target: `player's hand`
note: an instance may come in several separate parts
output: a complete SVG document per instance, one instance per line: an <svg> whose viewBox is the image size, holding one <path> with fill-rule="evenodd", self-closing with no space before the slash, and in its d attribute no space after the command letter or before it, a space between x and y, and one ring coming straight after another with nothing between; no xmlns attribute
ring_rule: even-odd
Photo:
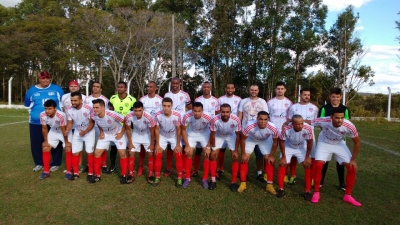
<svg viewBox="0 0 400 225"><path fill-rule="evenodd" d="M162 154L163 150L159 145L156 145L154 152L155 150L155 154Z"/></svg>
<svg viewBox="0 0 400 225"><path fill-rule="evenodd" d="M209 147L205 147L204 150L204 155L207 159L209 157L211 152L211 148Z"/></svg>
<svg viewBox="0 0 400 225"><path fill-rule="evenodd" d="M174 150L176 153L181 153L182 151L182 147L181 146L177 144Z"/></svg>
<svg viewBox="0 0 400 225"><path fill-rule="evenodd" d="M234 161L238 161L239 155L238 150L234 150L236 151L232 151L232 160Z"/></svg>
<svg viewBox="0 0 400 225"><path fill-rule="evenodd" d="M267 163L271 163L269 164L274 165L275 161L275 160L274 156L270 154L268 157L267 162Z"/></svg>
<svg viewBox="0 0 400 225"><path fill-rule="evenodd" d="M247 155L248 154L242 154L241 161L243 163L244 163L248 162L249 158Z"/></svg>
<svg viewBox="0 0 400 225"><path fill-rule="evenodd" d="M105 136L104 132L100 132L99 137L99 139L104 139L105 137Z"/></svg>
<svg viewBox="0 0 400 225"><path fill-rule="evenodd" d="M152 144L150 144L148 148L150 151L154 151L154 147L155 147L154 143Z"/></svg>
<svg viewBox="0 0 400 225"><path fill-rule="evenodd" d="M68 136L69 131L68 128L66 128L63 133L63 136Z"/></svg>
<svg viewBox="0 0 400 225"><path fill-rule="evenodd" d="M117 133L115 136L116 140L120 140L123 136L124 133L120 132L121 133Z"/></svg>
<svg viewBox="0 0 400 225"><path fill-rule="evenodd" d="M355 160L351 160L349 164L350 168L354 167L354 171L357 172L358 168L357 163L356 164Z"/></svg>
<svg viewBox="0 0 400 225"><path fill-rule="evenodd" d="M279 160L279 166L282 167L286 166L287 164L287 162L286 157L281 157Z"/></svg>
<svg viewBox="0 0 400 225"><path fill-rule="evenodd" d="M79 133L80 136L82 137L87 133L83 130L81 130Z"/></svg>
<svg viewBox="0 0 400 225"><path fill-rule="evenodd" d="M135 148L133 144L131 143L129 143L128 146L128 150L130 151L134 149Z"/></svg>
<svg viewBox="0 0 400 225"><path fill-rule="evenodd" d="M192 149L189 145L185 145L185 146L184 150L186 155L190 152L192 151Z"/></svg>
<svg viewBox="0 0 400 225"><path fill-rule="evenodd" d="M310 156L306 156L305 160L303 162L303 166L306 168L310 168L312 164L312 160L311 160Z"/></svg>

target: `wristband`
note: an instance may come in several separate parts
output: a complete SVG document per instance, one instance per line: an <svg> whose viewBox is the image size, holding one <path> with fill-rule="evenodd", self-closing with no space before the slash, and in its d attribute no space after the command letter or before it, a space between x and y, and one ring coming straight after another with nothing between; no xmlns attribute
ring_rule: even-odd
<svg viewBox="0 0 400 225"><path fill-rule="evenodd" d="M218 149L217 147L212 147L210 148L214 151Z"/></svg>

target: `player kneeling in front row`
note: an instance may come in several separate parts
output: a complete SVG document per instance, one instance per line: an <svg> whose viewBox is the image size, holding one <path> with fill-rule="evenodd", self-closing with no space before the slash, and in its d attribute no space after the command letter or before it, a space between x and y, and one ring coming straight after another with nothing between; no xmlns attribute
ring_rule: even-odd
<svg viewBox="0 0 400 225"><path fill-rule="evenodd" d="M120 158L120 165L121 173L120 184L127 184L126 174L128 161L126 151L127 142L125 134L125 127L120 123L124 122L124 118L121 114L111 111L105 109L105 102L101 99L92 100L93 104L93 109L96 115L93 119L99 127L100 131L99 139L98 139L95 152L94 167L95 176L88 182L95 183L99 181L101 176L102 153L107 150L112 142L116 145Z"/></svg>
<svg viewBox="0 0 400 225"><path fill-rule="evenodd" d="M221 112L220 114L213 118L210 128L211 132L210 137L210 143L212 147L211 160L210 165L210 169L212 178L216 176L217 159L219 156L219 152L221 148L225 145L231 149L232 167L232 178L230 188L230 190L236 192L237 188L236 181L239 168L239 164L238 160L239 156L238 151L240 136L241 127L241 123L238 117L231 113L231 106L225 103L220 106Z"/></svg>
<svg viewBox="0 0 400 225"><path fill-rule="evenodd" d="M312 127L306 123L304 121L301 115L294 115L291 119L292 122L287 125L283 127L280 137L280 143L281 157L279 161L278 180L279 190L278 188L277 197L280 198L285 195L284 188L284 180L287 164L291 163L291 158L296 156L298 163L302 163L305 171L305 192L304 199L310 201L311 197L310 188L311 190L311 160L310 155L313 145L313 138Z"/></svg>
<svg viewBox="0 0 400 225"><path fill-rule="evenodd" d="M73 129L75 129L74 133L72 137L72 160L73 170L74 174L68 178L71 180L75 180L79 178L79 173L80 153L83 148L83 142L85 142L85 150L87 154L87 160L88 170L87 181L91 180L93 176L93 166L94 156L93 154L95 141L95 137L94 122L92 118L94 117L94 113L93 108L88 105L83 103L82 96L80 92L73 92L70 94L71 102L71 106L66 110L68 121L67 128L67 132ZM69 175L67 173L66 177Z"/></svg>
<svg viewBox="0 0 400 225"><path fill-rule="evenodd" d="M269 114L264 111L260 111L257 116L257 121L249 124L243 129L242 135L240 140L241 146L241 153L240 177L241 183L237 191L242 193L246 188L246 176L248 172L248 163L251 154L254 150L255 146L259 147L265 161L265 172L267 175L267 182L266 191L276 196L276 192L273 186L274 170L274 166L275 160L273 155L277 149L278 141L278 130L275 125L269 122ZM271 137L272 141L270 139Z"/></svg>
<svg viewBox="0 0 400 225"><path fill-rule="evenodd" d="M330 161L332 154L334 154L337 162L340 164L344 164L347 170L346 181L346 190L343 199L346 202L356 206L361 206L361 203L357 202L351 195L356 178L357 164L355 160L359 152L360 144L358 133L355 126L348 120L344 118L344 111L340 108L333 108L331 117L321 118L316 119L311 122L311 125L321 127L322 130L316 148L315 163L313 163L314 177L314 193L311 202L318 203L320 198L320 185L322 174L321 172L323 167L324 162ZM354 145L352 154L346 145L344 139L346 135L352 138Z"/></svg>
<svg viewBox="0 0 400 225"><path fill-rule="evenodd" d="M185 167L186 171L191 171L190 170L192 166L192 156L197 143L201 145L205 157L203 163L203 177L202 188L208 188L211 190L216 187L216 164L214 170L214 175L212 170L211 172L212 180L210 184L208 181L208 175L210 168L210 163L209 158L211 149L209 143L210 131L210 127L211 117L203 112L203 104L199 102L195 102L192 107L192 111L185 114L184 118L183 118L181 127L182 135L185 145L186 160ZM187 172L185 181L181 184L183 188L187 188L189 186L191 178L191 174ZM178 179L177 185L180 184Z"/></svg>
<svg viewBox="0 0 400 225"><path fill-rule="evenodd" d="M182 162L182 147L180 146L181 128L180 129L181 121L180 114L176 111L172 110L173 103L171 98L167 97L162 100L162 111L156 113L155 118L156 122L155 135L156 142L155 153L155 161L154 165L155 173L155 179L153 182L153 186L158 186L161 181L160 176L162 165L162 152L166 149L168 144L170 144L175 153L176 162L176 168L178 176L178 181L181 180L182 182L182 171L183 167Z"/></svg>
<svg viewBox="0 0 400 225"><path fill-rule="evenodd" d="M153 174L153 159L154 139L154 135L155 123L150 114L144 112L143 103L140 101L138 101L133 104L133 111L127 114L125 118L125 128L128 139L129 159L129 163L128 168L129 174L127 180L128 184L135 180L134 175L134 171L136 152L141 152L141 147L142 145L148 154L148 165L149 171L148 178L148 182L152 183L154 179ZM131 123L133 126L133 131L131 131Z"/></svg>
<svg viewBox="0 0 400 225"><path fill-rule="evenodd" d="M45 111L40 114L40 122L42 126L42 133L44 140L42 147L42 151L43 165L44 167L43 172L39 178L40 181L50 176L50 152L52 148L56 148L60 141L62 142L66 152L66 167L67 171L66 180L71 176L71 170L70 172L72 155L71 150L71 145L68 141L68 133L66 130L66 118L65 114L57 109L56 102L53 100L48 100L44 103ZM50 132L47 126L50 126Z"/></svg>

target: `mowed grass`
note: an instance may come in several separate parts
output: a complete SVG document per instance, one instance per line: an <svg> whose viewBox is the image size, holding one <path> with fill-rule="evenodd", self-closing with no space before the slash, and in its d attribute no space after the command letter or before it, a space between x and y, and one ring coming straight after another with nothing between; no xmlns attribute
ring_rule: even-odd
<svg viewBox="0 0 400 225"><path fill-rule="evenodd" d="M359 170L353 196L364 205L358 208L342 202L343 192L337 188L337 177L334 163L331 163L321 195L321 201L317 205L304 201L301 195L303 191L303 170L299 164L297 172L299 182L294 186L285 188L288 195L281 199L264 192L265 185L255 180L255 161L251 159L248 188L244 193L234 193L229 190L230 176L230 153L226 154L225 174L222 180L217 183L217 188L213 191L202 189L200 185L200 178L195 178L188 189L179 189L174 186L176 172L169 178L164 178L158 187L149 186L143 177L137 177L135 183L128 185L120 185L118 173L102 176L102 181L96 184L87 184L84 173L79 180L72 182L64 180L62 170L52 173L50 178L42 181L38 180L40 173L31 171L34 165L30 151L28 123L5 124L28 120L26 110L9 110L1 109L0 113L1 161L1 179L0 224L268 224L400 224L400 197L398 190L400 171L400 157L365 144L362 145L358 159ZM359 129L361 139L381 145L390 150L397 151L399 147L396 143L397 137L393 131L400 131L400 123L354 122ZM351 138L348 142L351 149Z"/></svg>

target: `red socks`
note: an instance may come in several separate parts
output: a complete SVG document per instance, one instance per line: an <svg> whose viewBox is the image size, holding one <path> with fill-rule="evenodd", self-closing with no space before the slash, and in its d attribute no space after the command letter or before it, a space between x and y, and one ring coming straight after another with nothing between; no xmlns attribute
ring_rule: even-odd
<svg viewBox="0 0 400 225"><path fill-rule="evenodd" d="M314 190L317 192L319 192L320 188L320 183L322 178L322 174L323 162L317 161L315 161L313 165L312 171L313 169L314 173Z"/></svg>
<svg viewBox="0 0 400 225"><path fill-rule="evenodd" d="M133 175L135 163L135 157L129 157L128 171L131 175L131 172Z"/></svg>
<svg viewBox="0 0 400 225"><path fill-rule="evenodd" d="M184 146L182 146L182 151L181 155L182 161L182 166L183 170L187 171L186 170L186 155L184 151ZM190 169L189 172L190 174Z"/></svg>
<svg viewBox="0 0 400 225"><path fill-rule="evenodd" d="M96 158L94 158L94 171L96 176L100 177L101 173L100 170L101 172L101 168L102 158L100 157ZM78 158L79 160L79 156L77 156ZM79 165L79 162L78 163Z"/></svg>
<svg viewBox="0 0 400 225"><path fill-rule="evenodd" d="M209 166L211 178L214 179L216 178L217 162L218 161L209 161Z"/></svg>
<svg viewBox="0 0 400 225"><path fill-rule="evenodd" d="M209 168L210 170L209 166L210 168L210 160L208 159L204 159L203 162L203 180L208 180Z"/></svg>
<svg viewBox="0 0 400 225"><path fill-rule="evenodd" d="M142 146L141 149L139 153L139 168L143 168L144 160L146 155L146 151Z"/></svg>
<svg viewBox="0 0 400 225"><path fill-rule="evenodd" d="M269 163L265 163L265 172L267 175L267 183L271 183L271 184L273 183L274 173L274 167L273 165Z"/></svg>
<svg viewBox="0 0 400 225"><path fill-rule="evenodd" d="M88 175L93 175L93 171L94 173L93 169L94 159L94 155L92 152L91 154L87 154L88 171Z"/></svg>
<svg viewBox="0 0 400 225"><path fill-rule="evenodd" d="M155 174L156 178L160 178L161 169L162 165L162 153L155 153L155 157L154 166Z"/></svg>
<svg viewBox="0 0 400 225"><path fill-rule="evenodd" d="M242 182L246 182L246 178L248 171L248 162L244 163L241 163L240 166L240 181Z"/></svg>
<svg viewBox="0 0 400 225"><path fill-rule="evenodd" d="M182 153L175 153L175 159L177 174L178 179L182 179L182 172L183 168L182 157Z"/></svg>
<svg viewBox="0 0 400 225"><path fill-rule="evenodd" d="M122 176L126 176L127 167L128 165L128 158L126 157L124 158L120 158L120 164L121 174Z"/></svg>
<svg viewBox="0 0 400 225"><path fill-rule="evenodd" d="M167 151L166 155L167 153L167 170L172 171L172 163L173 153L175 153L171 150L165 150Z"/></svg>
<svg viewBox="0 0 400 225"><path fill-rule="evenodd" d="M290 163L290 169L291 177L295 177L296 175L296 170L297 164L298 162L296 157L292 157Z"/></svg>
<svg viewBox="0 0 400 225"><path fill-rule="evenodd" d="M191 175L190 172L192 165L192 158L185 158L186 164L185 162L186 174L186 178L189 179L190 179Z"/></svg>
<svg viewBox="0 0 400 225"><path fill-rule="evenodd" d="M346 180L346 194L351 195L352 191L353 188L355 183L356 177L356 170L355 172L354 167L346 166L347 171Z"/></svg>
<svg viewBox="0 0 400 225"><path fill-rule="evenodd" d="M286 169L285 165L284 167L279 167L278 172L278 185L280 189L284 189L284 180Z"/></svg>
<svg viewBox="0 0 400 225"><path fill-rule="evenodd" d="M49 173L50 171L50 151L43 151L42 156L43 164L44 168L43 172L45 173Z"/></svg>
<svg viewBox="0 0 400 225"><path fill-rule="evenodd" d="M219 170L224 171L224 163L225 151L221 151L221 149L218 154L218 160Z"/></svg>
<svg viewBox="0 0 400 225"><path fill-rule="evenodd" d="M73 155L72 157L72 161L74 174L79 175L79 168L80 156L78 155Z"/></svg>
<svg viewBox="0 0 400 225"><path fill-rule="evenodd" d="M312 173L312 169L310 168L305 168L305 192L310 192L311 188Z"/></svg>
<svg viewBox="0 0 400 225"><path fill-rule="evenodd" d="M201 159L201 155L195 155L194 158L194 170L192 171L197 172L198 172Z"/></svg>
<svg viewBox="0 0 400 225"><path fill-rule="evenodd" d="M102 167L107 167L107 151L103 151L102 156L101 154L102 164L101 162Z"/></svg>
<svg viewBox="0 0 400 225"><path fill-rule="evenodd" d="M236 183L238 171L239 171L239 162L232 162L232 178L231 183Z"/></svg>
<svg viewBox="0 0 400 225"><path fill-rule="evenodd" d="M67 172L65 173L69 174L71 173L72 159L72 152L70 151L66 152L65 151L66 159L66 170Z"/></svg>
<svg viewBox="0 0 400 225"><path fill-rule="evenodd" d="M154 157L152 156L148 156L148 167L149 175L151 176L154 171Z"/></svg>

